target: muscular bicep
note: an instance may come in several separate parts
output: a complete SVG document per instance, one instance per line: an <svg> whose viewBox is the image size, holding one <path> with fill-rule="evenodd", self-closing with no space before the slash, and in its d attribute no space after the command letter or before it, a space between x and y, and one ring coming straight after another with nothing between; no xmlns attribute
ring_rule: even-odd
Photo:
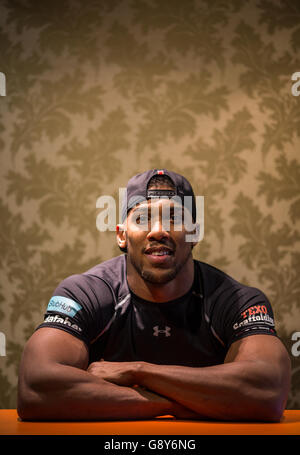
<svg viewBox="0 0 300 455"><path fill-rule="evenodd" d="M86 369L88 365L88 349L85 343L78 338L66 332L59 329L43 327L37 330L31 337L25 346L21 363L21 372L25 367L32 370L36 370L44 365L51 364L61 364L76 367L82 369Z"/></svg>
<svg viewBox="0 0 300 455"><path fill-rule="evenodd" d="M268 335L261 335L257 334L240 339L232 343L228 351L225 359L225 363L236 361L243 361L247 360L256 361L264 361L284 367L288 367L290 361L286 350L281 341L277 337Z"/></svg>
<svg viewBox="0 0 300 455"><path fill-rule="evenodd" d="M47 400L50 392L58 396L61 391L66 390L71 387L74 381L79 381L81 377L87 374L85 370L88 364L88 350L84 342L70 334L59 329L51 328L40 328L31 337L26 344L23 352L19 370L18 385L18 413L23 418L34 415L34 409L40 409Z"/></svg>
<svg viewBox="0 0 300 455"><path fill-rule="evenodd" d="M282 397L284 402L287 398L290 388L291 368L291 364L289 356L285 348L280 339L274 336L264 335L254 335L238 340L231 345L227 353L224 363L237 362L244 362L245 367L244 371L246 375L249 374L249 378L260 379L263 384L267 387L276 384L277 393Z"/></svg>

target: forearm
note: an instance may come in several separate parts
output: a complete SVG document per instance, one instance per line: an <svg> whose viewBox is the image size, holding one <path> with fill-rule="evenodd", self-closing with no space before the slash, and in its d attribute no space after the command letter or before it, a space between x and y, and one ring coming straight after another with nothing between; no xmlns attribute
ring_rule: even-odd
<svg viewBox="0 0 300 455"><path fill-rule="evenodd" d="M55 364L43 369L43 373L29 379L27 374L19 379L18 411L21 418L25 420L92 420L145 419L172 413L174 405L169 399L150 392L144 391L139 388L134 388L115 385L97 377L84 370L69 366L59 364Z"/></svg>
<svg viewBox="0 0 300 455"><path fill-rule="evenodd" d="M158 365L143 363L137 370L137 382L146 387L175 401L201 415L213 418L230 420L243 419L268 420L279 420L285 404L280 397L279 385L274 379L274 375L264 362L234 362L203 368L195 368L178 366Z"/></svg>

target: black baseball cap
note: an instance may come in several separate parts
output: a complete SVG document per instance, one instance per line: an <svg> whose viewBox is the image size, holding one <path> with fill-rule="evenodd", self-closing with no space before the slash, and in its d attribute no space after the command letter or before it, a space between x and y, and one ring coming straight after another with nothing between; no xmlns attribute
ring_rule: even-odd
<svg viewBox="0 0 300 455"><path fill-rule="evenodd" d="M128 213L135 205L151 198L171 198L178 195L187 209L189 209L192 215L193 221L196 221L196 205L194 193L191 185L185 177L172 171L164 169L153 169L133 176L128 182L122 208L122 222L124 222ZM174 186L174 190L158 189L148 189L150 181L155 175L165 175L169 177ZM191 196L185 200L185 196Z"/></svg>

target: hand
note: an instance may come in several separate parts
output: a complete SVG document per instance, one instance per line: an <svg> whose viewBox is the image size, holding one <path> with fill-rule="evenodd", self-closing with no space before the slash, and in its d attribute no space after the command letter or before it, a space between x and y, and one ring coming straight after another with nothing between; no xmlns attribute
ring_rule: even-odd
<svg viewBox="0 0 300 455"><path fill-rule="evenodd" d="M200 415L178 403L167 398L143 387L138 386L134 389L139 393L145 398L153 403L163 403L167 405L165 412L162 413L161 416L165 415L169 415L174 417L178 419L183 419L198 420L202 417Z"/></svg>
<svg viewBox="0 0 300 455"><path fill-rule="evenodd" d="M135 378L135 374L140 366L140 362L111 362L102 360L100 361L91 363L87 369L89 373L109 382L122 386L126 386L131 387L137 384Z"/></svg>
<svg viewBox="0 0 300 455"><path fill-rule="evenodd" d="M178 419L197 419L201 418L198 414L192 411L180 404L154 392L142 386L137 384L136 375L138 371L142 368L142 362L112 362L101 360L90 364L87 370L89 373L94 375L103 380L116 384L120 386L135 387L135 390L148 400L160 406L163 402L166 406L166 410L165 414L171 415Z"/></svg>

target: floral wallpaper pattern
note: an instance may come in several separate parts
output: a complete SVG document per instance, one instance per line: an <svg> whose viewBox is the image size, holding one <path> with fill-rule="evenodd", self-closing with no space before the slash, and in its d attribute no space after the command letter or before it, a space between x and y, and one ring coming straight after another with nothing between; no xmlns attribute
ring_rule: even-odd
<svg viewBox="0 0 300 455"><path fill-rule="evenodd" d="M294 347L300 327L300 98L292 94L292 75L300 69L300 3L287 0L224 1L194 0L68 0L64 1L0 0L0 71L6 76L6 95L0 97L0 327L2 346L0 361L0 408L14 408L20 355L26 341L41 321L50 296L59 281L70 274L82 272L97 263L119 254L113 232L99 232L96 227L96 199L102 195L110 195L116 198L131 176L150 168L167 168L184 174L192 182L196 195L205 195L205 232L203 241L194 249L194 257L220 268L238 280L260 288L268 295L274 310L277 330L290 355L292 364L292 385L288 403L290 409L300 407L300 348Z"/></svg>

